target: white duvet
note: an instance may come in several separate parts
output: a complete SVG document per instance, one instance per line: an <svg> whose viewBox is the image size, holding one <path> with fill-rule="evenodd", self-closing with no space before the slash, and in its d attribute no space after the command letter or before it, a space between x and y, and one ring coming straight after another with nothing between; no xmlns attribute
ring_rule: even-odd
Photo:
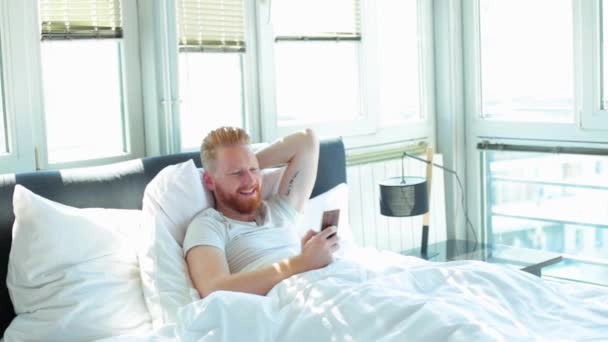
<svg viewBox="0 0 608 342"><path fill-rule="evenodd" d="M391 253L365 249L336 260L326 268L294 276L279 283L265 296L228 292L218 292L181 308L177 325L164 327L151 336L114 338L113 341L388 341L559 341L565 340L596 341L608 341L608 288L550 283L524 272L482 262L464 261L445 263L435 263Z"/></svg>

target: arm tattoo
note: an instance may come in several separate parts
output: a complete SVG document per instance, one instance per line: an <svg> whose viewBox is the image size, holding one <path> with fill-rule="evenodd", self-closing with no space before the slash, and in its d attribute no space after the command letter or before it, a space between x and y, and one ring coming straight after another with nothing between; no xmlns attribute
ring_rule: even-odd
<svg viewBox="0 0 608 342"><path fill-rule="evenodd" d="M289 181L287 190L286 195L287 196L289 196L291 192L295 178L298 176L299 172L300 171L296 171L292 177Z"/></svg>

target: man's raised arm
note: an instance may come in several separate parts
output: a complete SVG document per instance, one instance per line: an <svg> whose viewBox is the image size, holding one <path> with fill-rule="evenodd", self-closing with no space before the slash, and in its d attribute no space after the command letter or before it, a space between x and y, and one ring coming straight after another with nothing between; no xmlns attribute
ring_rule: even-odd
<svg viewBox="0 0 608 342"><path fill-rule="evenodd" d="M302 211L304 205L310 196L316 179L319 155L319 142L311 128L306 130L289 135L277 141L265 148L259 151L256 155L261 169L286 164L288 164L279 186L279 194L293 207L298 211Z"/></svg>

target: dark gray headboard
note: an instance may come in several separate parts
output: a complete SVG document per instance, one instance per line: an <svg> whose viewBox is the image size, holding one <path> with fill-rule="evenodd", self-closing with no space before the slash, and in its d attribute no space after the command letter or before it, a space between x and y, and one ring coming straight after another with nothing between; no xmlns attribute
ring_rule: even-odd
<svg viewBox="0 0 608 342"><path fill-rule="evenodd" d="M201 165L198 152L144 158L109 165L62 171L49 171L0 175L0 337L15 315L10 299L6 283L8 260L11 245L12 227L14 219L12 197L15 184L21 184L35 193L57 202L76 207L97 207L131 209L141 209L143 193L147 184L160 170L169 165L193 159L199 168ZM328 190L341 183L346 182L345 150L341 139L321 140L319 163L316 182L311 197L315 196Z"/></svg>

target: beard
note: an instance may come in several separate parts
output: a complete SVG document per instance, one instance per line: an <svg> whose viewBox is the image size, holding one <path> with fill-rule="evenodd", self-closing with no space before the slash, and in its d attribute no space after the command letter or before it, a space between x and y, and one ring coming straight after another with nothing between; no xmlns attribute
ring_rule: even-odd
<svg viewBox="0 0 608 342"><path fill-rule="evenodd" d="M245 197L238 192L242 191L246 188L239 188L236 192L232 193L224 190L219 187L216 187L215 192L216 201L220 202L224 205L234 210L240 214L246 215L254 213L261 205L261 195L259 183L254 186L255 192L255 196Z"/></svg>

